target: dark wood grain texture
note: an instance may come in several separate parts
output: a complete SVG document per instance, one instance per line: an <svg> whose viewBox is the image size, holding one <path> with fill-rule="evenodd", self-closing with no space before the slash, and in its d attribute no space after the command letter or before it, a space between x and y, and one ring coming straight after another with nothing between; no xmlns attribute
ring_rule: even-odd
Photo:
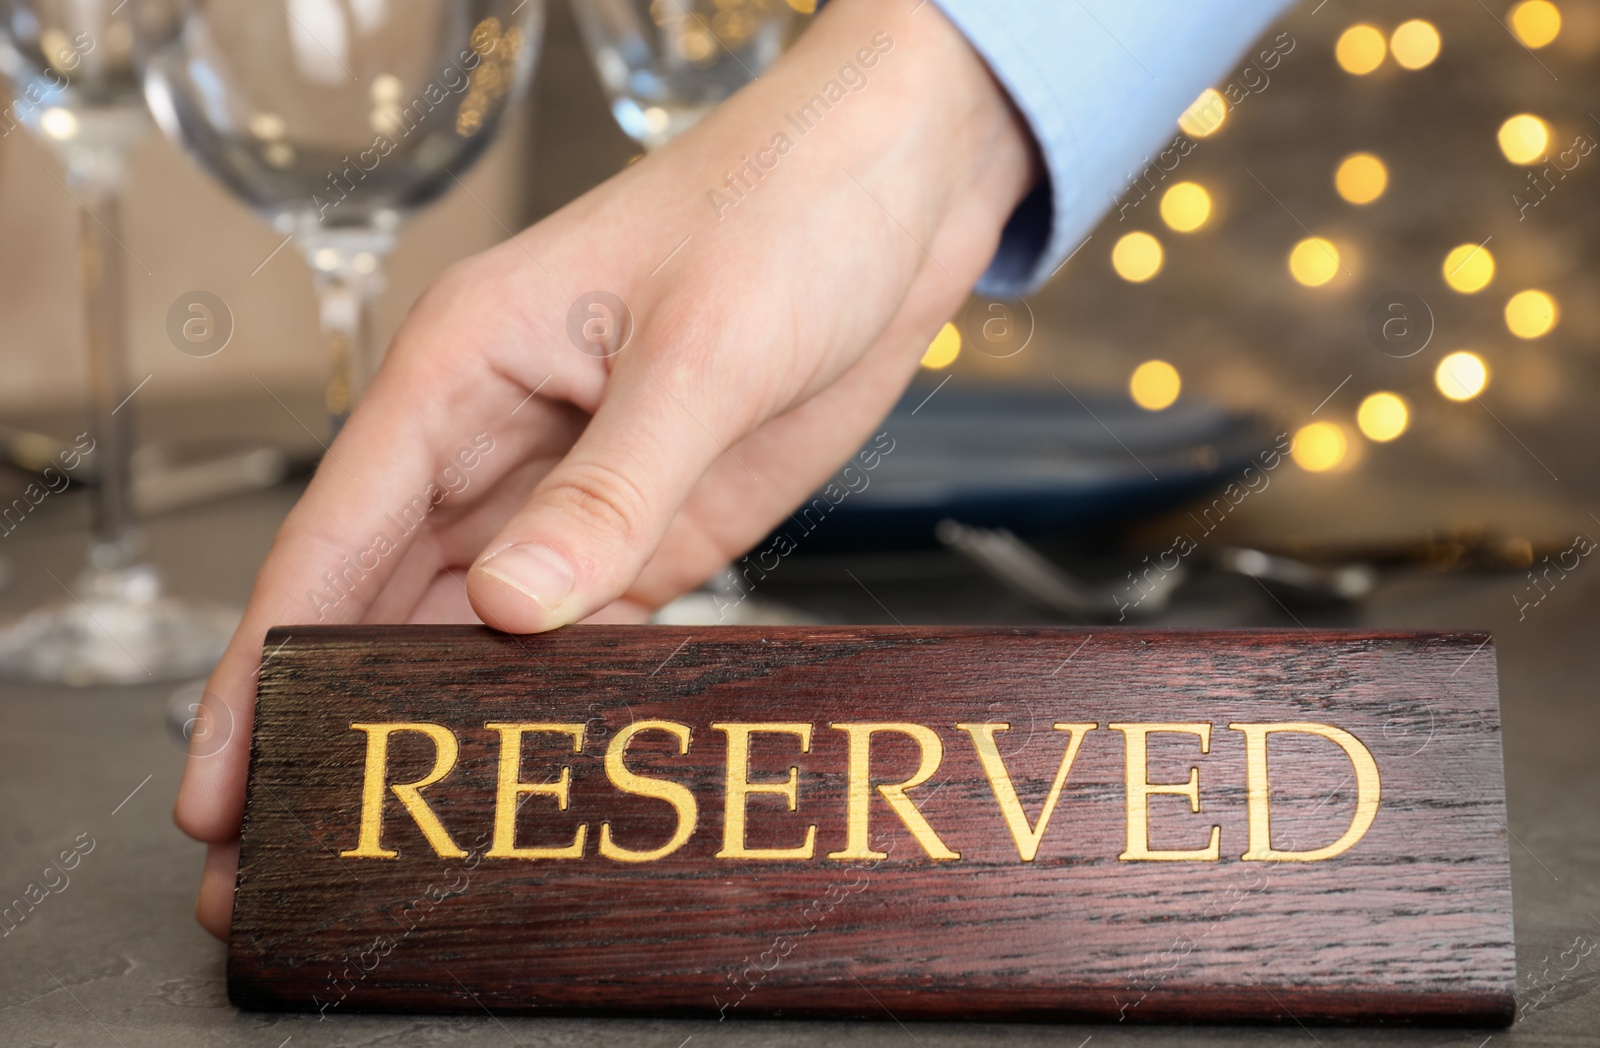
<svg viewBox="0 0 1600 1048"><path fill-rule="evenodd" d="M594 626L518 638L470 627L288 627L269 634L258 700L229 968L230 995L241 1007L322 1011L428 1011L761 1016L1508 1024L1513 1011L1514 955L1494 649L1486 636L1460 633L912 628L694 628ZM1245 733L1229 724L1329 724L1359 739L1381 775L1381 800L1370 827L1348 851L1322 861L1251 861ZM1319 848L1337 840L1357 815L1356 762L1327 737L1282 732L1268 737L1272 844L1282 850ZM420 794L463 857L441 857L393 790L385 790L381 843L395 858L356 858L369 734L352 724L442 724L459 742L454 767ZM829 858L848 849L849 732L832 724L922 724L943 744L936 772L904 794L954 859L935 859L876 786L911 779L922 755L910 734L883 731L870 737L869 845L887 858ZM1148 802L1151 849L1202 849L1219 826L1217 861L1128 861L1127 733L1109 724L1210 724L1209 753L1193 733L1150 733L1146 779L1180 784L1197 768L1199 813L1180 795L1152 793ZM778 793L749 794L746 848L796 847L817 826L810 859L721 858L726 836L729 722L811 724L809 752L794 733L752 735L748 780L780 784L797 767L795 811ZM515 817L516 847L565 846L586 826L581 859L493 858L501 734L487 723L584 724L581 753L570 735L530 732L521 740L519 782L548 784L569 768L568 807L549 792L523 792ZM622 791L607 775L606 750L622 731L641 720L683 725L688 749L664 729L637 730L621 759L631 773L686 786L697 807L689 839L655 862L623 862L597 853L603 828L615 845L643 852L668 844L681 822L671 801ZM1034 858L1025 862L967 724L1000 723L995 745L1029 826L1036 824L1069 742L1054 723L1088 724ZM386 783L414 783L436 765L437 744L415 731L390 735Z"/></svg>

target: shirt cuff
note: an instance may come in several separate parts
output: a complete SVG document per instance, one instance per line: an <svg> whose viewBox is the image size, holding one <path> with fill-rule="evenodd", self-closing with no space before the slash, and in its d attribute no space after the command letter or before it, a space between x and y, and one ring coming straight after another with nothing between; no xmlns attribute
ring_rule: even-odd
<svg viewBox="0 0 1600 1048"><path fill-rule="evenodd" d="M995 258L978 285L979 292L1002 296L1023 294L1039 287L1083 240L1124 189L1175 139L1174 153L1185 155L1193 148L1173 123L1204 88L1216 82L1286 5L1286 0L1236 0L1225 5L1212 0L1031 0L934 0L983 58L1028 124L1039 148L1046 174L1007 220ZM1294 48L1293 39L1282 33L1267 69L1275 69ZM1178 167L1154 167L1162 180Z"/></svg>

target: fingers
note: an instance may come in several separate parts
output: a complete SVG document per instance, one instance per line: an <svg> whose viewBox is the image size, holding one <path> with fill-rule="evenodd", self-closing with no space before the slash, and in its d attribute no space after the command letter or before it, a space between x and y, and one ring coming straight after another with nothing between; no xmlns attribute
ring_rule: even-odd
<svg viewBox="0 0 1600 1048"><path fill-rule="evenodd" d="M457 367L453 377L388 369L330 450L308 490L284 524L260 572L242 621L207 687L203 701L209 721L232 731L220 745L192 751L174 812L176 822L188 835L214 843L234 837L241 819L256 683L266 631L275 625L358 623L394 580L412 602L421 598L439 566L437 558L409 557L434 509L453 497L442 473L448 468L461 469L460 454L476 462L473 483L489 487L542 441L543 423L538 400L513 419L510 413L529 392L503 379ZM485 419L507 419L490 435L479 428ZM386 610L401 621L410 609L391 607ZM402 564L420 565L423 571L399 571ZM474 419L469 428L456 413Z"/></svg>
<svg viewBox="0 0 1600 1048"><path fill-rule="evenodd" d="M238 841L208 846L195 913L199 923L216 938L227 941L229 935L240 848Z"/></svg>
<svg viewBox="0 0 1600 1048"><path fill-rule="evenodd" d="M385 433L382 423L359 426L354 418L348 431L334 444L307 493L286 522L258 576L251 600L222 660L210 678L203 701L211 724L232 726L229 736L209 753L192 749L175 810L176 822L190 836L217 843L235 835L241 815L256 683L266 631L274 625L355 621L394 568L395 556L361 562L366 543L380 529L397 530L383 518L392 511L393 492L424 491L434 467L433 454L411 434ZM397 542L409 545L409 536L401 536Z"/></svg>
<svg viewBox="0 0 1600 1048"><path fill-rule="evenodd" d="M890 431L863 462L850 457L883 428L883 421L910 381L932 333L962 298L961 273L950 279L929 264L892 321L867 353L827 388L757 428L710 466L670 527L657 552L625 596L646 607L658 607L731 564L750 586L753 576L764 579L774 549L802 548L811 529L794 515L796 506L837 477L835 489L862 491L875 480L871 472L895 444ZM788 536L757 553L750 548L775 529ZM738 559L750 551L749 561Z"/></svg>
<svg viewBox="0 0 1600 1048"><path fill-rule="evenodd" d="M473 607L488 625L513 633L539 632L586 618L617 599L637 577L701 475L750 426L752 406L712 392L713 383L702 377L691 383L683 378L697 373L681 363L671 370L654 370L660 359L642 355L615 373L602 405L569 454L545 478L473 566L467 581Z"/></svg>
<svg viewBox="0 0 1600 1048"><path fill-rule="evenodd" d="M714 462L673 523L656 554L626 595L652 608L667 602L728 566L776 528L790 539L774 545L803 547L810 530L819 525L795 518L796 507L837 477L836 490L863 490L874 478L850 457L877 432L917 366L916 342L927 343L920 334L909 339L893 331L870 354L825 391L764 425L732 449L742 463L770 482L756 485L738 462L726 456Z"/></svg>
<svg viewBox="0 0 1600 1048"><path fill-rule="evenodd" d="M437 574L432 583L417 601L415 607L404 621L417 624L479 624L480 620L472 610L468 600L464 570L448 569Z"/></svg>

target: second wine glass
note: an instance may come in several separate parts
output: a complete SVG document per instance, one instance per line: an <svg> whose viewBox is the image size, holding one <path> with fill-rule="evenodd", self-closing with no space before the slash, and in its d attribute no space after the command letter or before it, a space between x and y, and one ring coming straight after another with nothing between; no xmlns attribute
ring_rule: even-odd
<svg viewBox="0 0 1600 1048"><path fill-rule="evenodd" d="M333 370L325 402L336 428L347 415L377 366L368 323L370 304L383 287L382 264L406 215L439 198L485 150L531 81L543 20L543 0L235 0L153 0L140 20L140 45L147 101L162 130L301 249L313 269Z"/></svg>
<svg viewBox="0 0 1600 1048"><path fill-rule="evenodd" d="M765 72L808 21L816 0L572 0L581 33L611 103L612 114L623 131L651 151L681 133L733 92Z"/></svg>

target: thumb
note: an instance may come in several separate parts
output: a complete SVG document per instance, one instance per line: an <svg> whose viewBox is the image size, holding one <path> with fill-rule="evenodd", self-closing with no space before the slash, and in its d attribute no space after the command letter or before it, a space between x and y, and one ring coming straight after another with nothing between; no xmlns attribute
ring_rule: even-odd
<svg viewBox="0 0 1600 1048"><path fill-rule="evenodd" d="M476 561L467 576L468 596L477 615L490 626L511 633L539 632L581 620L620 597L636 579L660 543L667 528L708 466L744 433L746 423L729 432L731 412L716 410L668 387L669 382L645 368L614 374L603 403L570 452L547 476Z"/></svg>

